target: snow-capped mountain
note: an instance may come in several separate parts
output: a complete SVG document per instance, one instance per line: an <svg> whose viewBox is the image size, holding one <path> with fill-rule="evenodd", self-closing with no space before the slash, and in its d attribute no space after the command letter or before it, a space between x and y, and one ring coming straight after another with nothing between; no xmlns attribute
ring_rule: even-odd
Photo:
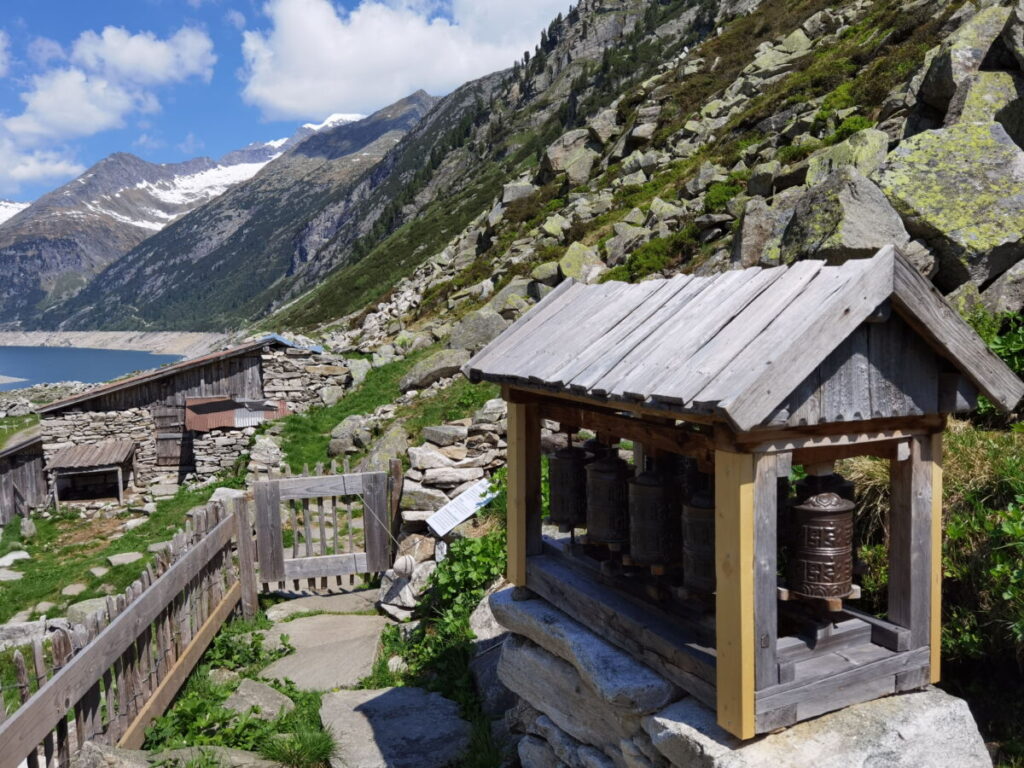
<svg viewBox="0 0 1024 768"><path fill-rule="evenodd" d="M117 153L104 158L85 173L29 205L0 202L0 268L7 279L0 284L0 324L14 322L76 293L104 268L171 223L253 177L269 163L309 137L352 121L354 115L333 115L320 125L302 125L292 137L251 144L215 160L203 157L180 163L154 164L129 153Z"/></svg>
<svg viewBox="0 0 1024 768"><path fill-rule="evenodd" d="M0 200L0 225L19 213L29 207L29 203L22 203L4 200Z"/></svg>

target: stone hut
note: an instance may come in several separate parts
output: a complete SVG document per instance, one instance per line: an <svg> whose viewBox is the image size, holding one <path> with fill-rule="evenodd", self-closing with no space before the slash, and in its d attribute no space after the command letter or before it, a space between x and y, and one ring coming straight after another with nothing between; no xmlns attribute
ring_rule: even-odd
<svg viewBox="0 0 1024 768"><path fill-rule="evenodd" d="M99 450L115 441L130 441L135 445L129 465L125 469L128 486L159 486L168 493L187 478L205 479L231 466L246 449L258 424L321 403L325 394L335 398L350 381L349 370L318 348L301 348L278 336L271 336L109 383L84 393L51 404L39 410L44 459L48 466L61 459L60 499L95 498L102 485L92 477L86 487L76 488L74 468L65 466L70 449L93 445ZM116 496L116 477L111 474L109 496ZM51 487L58 480L49 472Z"/></svg>

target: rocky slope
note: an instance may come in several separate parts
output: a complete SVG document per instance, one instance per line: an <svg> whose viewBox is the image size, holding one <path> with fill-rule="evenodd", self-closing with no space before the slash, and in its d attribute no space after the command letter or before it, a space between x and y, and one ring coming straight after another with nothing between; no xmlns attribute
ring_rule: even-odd
<svg viewBox="0 0 1024 768"><path fill-rule="evenodd" d="M69 298L89 282L96 273L175 220L252 177L266 165L321 130L332 130L360 116L335 115L320 125L304 125L290 138L252 144L223 156L218 162L205 157L175 164L153 164L128 153L118 153L105 158L76 179L30 204L0 202L0 264L10 279L0 288L0 325L29 320L37 310Z"/></svg>
<svg viewBox="0 0 1024 768"><path fill-rule="evenodd" d="M366 118L351 123L345 115L334 116L323 124L302 126L297 143L251 179L186 216L139 245L103 273L102 277L79 295L42 317L43 326L71 329L191 329L229 326L221 319L251 307L263 307L295 269L294 243L302 225L370 169L428 112L437 100L421 91Z"/></svg>

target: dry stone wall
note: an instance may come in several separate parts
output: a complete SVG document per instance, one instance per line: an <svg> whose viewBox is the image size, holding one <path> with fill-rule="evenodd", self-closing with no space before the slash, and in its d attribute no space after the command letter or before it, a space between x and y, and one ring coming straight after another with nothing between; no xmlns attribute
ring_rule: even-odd
<svg viewBox="0 0 1024 768"><path fill-rule="evenodd" d="M332 405L342 398L352 381L350 369L341 359L329 354L317 353L307 349L289 348L273 348L261 355L265 398L286 401L290 412L304 412L313 406Z"/></svg>
<svg viewBox="0 0 1024 768"><path fill-rule="evenodd" d="M200 481L210 478L222 471L230 469L242 454L247 451L255 431L251 426L243 429L218 429L205 433L196 433L193 442L195 461L195 473Z"/></svg>
<svg viewBox="0 0 1024 768"><path fill-rule="evenodd" d="M137 443L134 461L135 486L146 485L157 474L156 461L156 430L155 423L148 409L132 408L120 411L98 412L67 411L53 415L44 415L41 422L45 463L49 465L57 453L68 447L94 444L113 439L129 439Z"/></svg>

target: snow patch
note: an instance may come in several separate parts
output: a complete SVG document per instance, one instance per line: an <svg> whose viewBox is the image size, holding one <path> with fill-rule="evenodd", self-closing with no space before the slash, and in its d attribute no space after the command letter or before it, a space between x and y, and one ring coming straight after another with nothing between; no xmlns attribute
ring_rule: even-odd
<svg viewBox="0 0 1024 768"><path fill-rule="evenodd" d="M264 142L264 145L276 149L280 149L284 145L290 141L290 138L283 138Z"/></svg>
<svg viewBox="0 0 1024 768"><path fill-rule="evenodd" d="M306 123L302 127L314 131L320 131L325 129L359 121L365 119L366 115L337 113L329 116L324 122L318 124Z"/></svg>
<svg viewBox="0 0 1024 768"><path fill-rule="evenodd" d="M193 207L210 200L224 193L231 187L255 176L267 163L259 162L215 167L198 173L177 177L173 180L156 182L141 182L135 187L143 190L164 204Z"/></svg>
<svg viewBox="0 0 1024 768"><path fill-rule="evenodd" d="M29 207L30 203L22 203L4 200L0 200L0 224L8 220L22 211Z"/></svg>

